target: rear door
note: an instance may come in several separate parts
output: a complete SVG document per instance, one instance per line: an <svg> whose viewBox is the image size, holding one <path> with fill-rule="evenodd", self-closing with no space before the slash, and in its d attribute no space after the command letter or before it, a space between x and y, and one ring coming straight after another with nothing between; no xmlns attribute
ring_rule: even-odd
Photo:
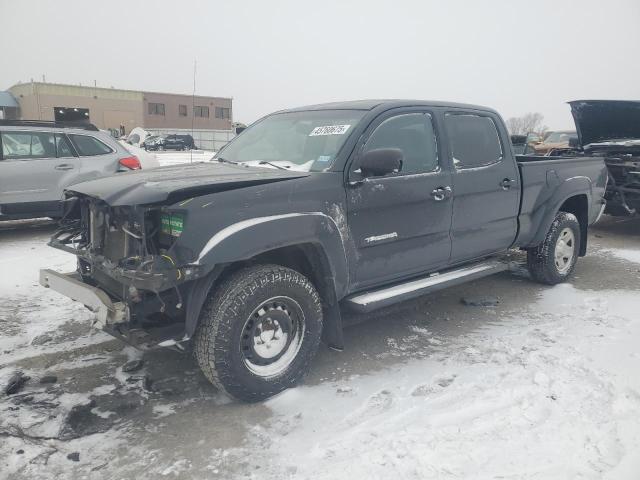
<svg viewBox="0 0 640 480"><path fill-rule="evenodd" d="M385 114L374 121L364 134L349 170L350 184L347 189L348 222L357 253L351 272L353 287L360 288L410 276L446 265L449 260L451 244L449 234L451 223L452 201L447 189L451 184L451 172L443 165L436 138L435 123L431 112L423 109L402 109ZM403 164L400 172L383 177L372 177L362 180L358 167L358 158L366 151L380 148L400 148L403 152Z"/></svg>
<svg viewBox="0 0 640 480"><path fill-rule="evenodd" d="M112 141L109 136L100 132L91 135L75 133L68 134L68 137L79 157L79 170L77 174L74 178L69 178L67 183L62 187L65 188L76 183L115 174L119 168L119 159L128 156L125 152L118 152L115 146L110 146L108 143ZM100 138L103 134L105 138Z"/></svg>
<svg viewBox="0 0 640 480"><path fill-rule="evenodd" d="M508 138L505 131L499 132L500 119L488 112L455 110L445 113L445 124L450 154L455 171L453 177L453 188L454 194L451 236L452 244L451 262L456 263L507 249L513 242L516 237L520 195L519 173L509 145L503 143L502 138Z"/></svg>
<svg viewBox="0 0 640 480"><path fill-rule="evenodd" d="M52 132L22 131L1 131L0 135L2 143L2 160L0 160L0 202L3 214L15 214L50 211L59 209L58 203L62 198L62 190L59 186L78 174L78 160L64 135Z"/></svg>

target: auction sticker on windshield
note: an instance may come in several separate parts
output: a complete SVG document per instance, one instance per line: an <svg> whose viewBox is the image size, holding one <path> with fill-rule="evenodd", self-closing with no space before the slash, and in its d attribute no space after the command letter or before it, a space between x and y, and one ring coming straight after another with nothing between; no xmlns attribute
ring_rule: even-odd
<svg viewBox="0 0 640 480"><path fill-rule="evenodd" d="M329 126L319 126L314 128L309 134L309 136L314 136L337 135L343 135L349 129L350 125L333 125Z"/></svg>

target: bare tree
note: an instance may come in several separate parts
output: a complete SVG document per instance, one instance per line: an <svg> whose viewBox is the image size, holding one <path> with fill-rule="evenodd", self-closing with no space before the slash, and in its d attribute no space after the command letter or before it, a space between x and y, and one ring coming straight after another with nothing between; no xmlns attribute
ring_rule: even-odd
<svg viewBox="0 0 640 480"><path fill-rule="evenodd" d="M520 117L512 117L506 120L506 124L509 131L512 135L525 135L531 133L542 135L549 128L543 124L543 115L537 112L530 112Z"/></svg>

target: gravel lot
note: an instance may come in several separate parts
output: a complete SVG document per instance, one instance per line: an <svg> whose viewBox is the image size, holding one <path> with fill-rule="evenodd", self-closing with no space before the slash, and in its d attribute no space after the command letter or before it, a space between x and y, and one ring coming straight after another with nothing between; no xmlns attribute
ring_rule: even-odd
<svg viewBox="0 0 640 480"><path fill-rule="evenodd" d="M638 479L640 459L640 219L605 218L591 230L589 256L580 259L572 283L551 288L532 283L524 270L496 275L364 317L348 317L345 352L334 352L323 346L305 383L262 404L242 404L224 397L208 384L190 356L165 349L143 354L91 329L89 311L37 285L38 268L74 269L74 257L44 245L55 227L48 220L6 222L0 226L0 383L3 388L17 370L31 378L19 392L8 396L0 391L0 478L190 478L435 478ZM143 359L140 369L123 373L124 363ZM462 299L488 301L489 306L464 305ZM40 384L44 375L56 375L56 383Z"/></svg>

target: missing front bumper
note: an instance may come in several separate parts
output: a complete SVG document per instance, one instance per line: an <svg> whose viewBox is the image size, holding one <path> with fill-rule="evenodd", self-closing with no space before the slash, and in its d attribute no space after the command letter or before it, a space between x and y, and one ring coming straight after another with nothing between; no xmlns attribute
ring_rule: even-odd
<svg viewBox="0 0 640 480"><path fill-rule="evenodd" d="M84 283L77 272L61 273L43 268L40 272L40 284L83 304L96 315L93 326L117 338L126 343L143 350L159 347L171 347L180 351L184 350L183 344L190 339L184 330L184 324L180 323L149 329L135 328L130 325L131 313L127 305L123 302L114 302L104 290Z"/></svg>
<svg viewBox="0 0 640 480"><path fill-rule="evenodd" d="M48 269L41 269L39 283L43 286L51 289L76 301L80 302L96 314L96 318L93 324L94 327L102 329L110 325L127 322L129 318L129 313L126 304L122 302L113 302L106 292L98 288L83 283L79 274L75 272L69 273L61 273Z"/></svg>

